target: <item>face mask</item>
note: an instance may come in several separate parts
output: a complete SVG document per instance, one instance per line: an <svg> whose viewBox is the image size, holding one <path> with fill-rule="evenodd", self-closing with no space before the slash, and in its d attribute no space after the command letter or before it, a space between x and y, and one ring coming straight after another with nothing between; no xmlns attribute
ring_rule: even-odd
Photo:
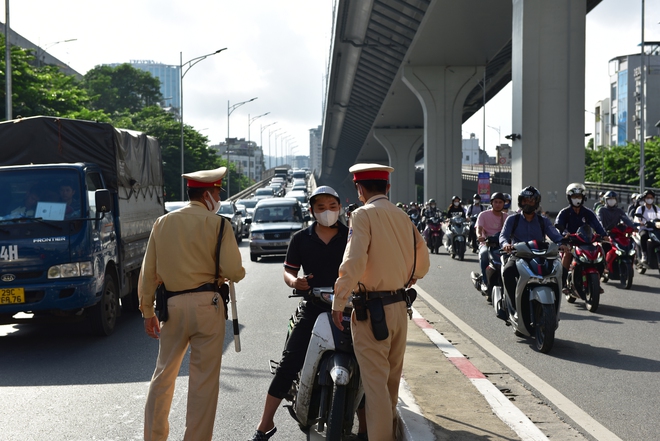
<svg viewBox="0 0 660 441"><path fill-rule="evenodd" d="M319 213L314 213L317 222L324 226L329 227L333 226L337 221L339 217L339 211L326 210Z"/></svg>
<svg viewBox="0 0 660 441"><path fill-rule="evenodd" d="M523 213L528 214L530 214L534 212L535 211L535 207L531 205L527 204L525 205L523 205L522 208Z"/></svg>
<svg viewBox="0 0 660 441"><path fill-rule="evenodd" d="M459 206L460 202L456 201L457 202L453 202L453 205L457 207Z"/></svg>
<svg viewBox="0 0 660 441"><path fill-rule="evenodd" d="M480 204L480 200L475 200L477 199L473 200L473 204L475 205L479 205Z"/></svg>
<svg viewBox="0 0 660 441"><path fill-rule="evenodd" d="M648 198L646 199L645 200L646 204L651 205L654 203L654 199L652 198Z"/></svg>
<svg viewBox="0 0 660 441"><path fill-rule="evenodd" d="M503 208L508 210L510 208L511 204L510 202L505 202L504 206L505 207Z"/></svg>
<svg viewBox="0 0 660 441"><path fill-rule="evenodd" d="M209 191L205 192L207 193L209 197L213 203L212 204L209 200L205 200L205 203L208 209L213 212L217 212L220 207L221 203L220 201L215 201L213 197Z"/></svg>
<svg viewBox="0 0 660 441"><path fill-rule="evenodd" d="M582 203L582 199L580 198L571 198L571 202L573 206L577 207L581 205Z"/></svg>
<svg viewBox="0 0 660 441"><path fill-rule="evenodd" d="M434 204L430 205L430 207L431 209L435 209L437 207L435 206L437 205Z"/></svg>
<svg viewBox="0 0 660 441"><path fill-rule="evenodd" d="M613 207L615 206L617 202L616 199L607 199L606 202L609 207Z"/></svg>

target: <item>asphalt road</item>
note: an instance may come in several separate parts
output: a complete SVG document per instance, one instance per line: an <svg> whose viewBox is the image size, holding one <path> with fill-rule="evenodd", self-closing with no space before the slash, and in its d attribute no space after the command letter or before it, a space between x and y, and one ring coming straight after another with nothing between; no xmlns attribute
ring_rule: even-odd
<svg viewBox="0 0 660 441"><path fill-rule="evenodd" d="M632 290L619 289L615 280L605 284L598 312L588 312L581 301L570 305L562 299L561 319L554 346L549 355L535 351L533 340L516 337L511 328L495 317L492 306L475 290L470 281L470 271L479 271L477 255L468 252L464 261L452 260L442 248L439 255L431 255L431 272L417 283L438 301L498 348L504 351L570 400L576 405L622 439L652 440L658 438L658 431L654 421L660 420L660 397L655 386L660 370L660 328L656 325L660 318L660 278L656 269L644 275L635 273ZM572 415L563 414L561 408L555 409L571 423ZM555 407L557 403L548 402Z"/></svg>

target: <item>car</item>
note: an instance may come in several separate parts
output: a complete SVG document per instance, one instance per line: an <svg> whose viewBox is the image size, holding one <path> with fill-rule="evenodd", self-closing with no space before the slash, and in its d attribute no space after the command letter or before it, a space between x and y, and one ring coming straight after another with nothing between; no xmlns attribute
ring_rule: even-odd
<svg viewBox="0 0 660 441"><path fill-rule="evenodd" d="M272 198L259 201L256 206L250 229L250 260L256 262L259 257L267 255L285 255L287 251L290 240L294 233L306 227L311 218L303 213L303 208L296 198Z"/></svg>
<svg viewBox="0 0 660 441"><path fill-rule="evenodd" d="M275 196L274 190L270 187L263 187L265 188L260 188L255 191L254 195L254 199L260 200L262 199L271 198Z"/></svg>
<svg viewBox="0 0 660 441"><path fill-rule="evenodd" d="M287 198L294 198L298 200L301 204L304 210L308 210L309 206L307 193L299 190L293 191L295 190L292 190L285 194L286 199Z"/></svg>
<svg viewBox="0 0 660 441"><path fill-rule="evenodd" d="M243 235L243 221L241 216L238 212L234 202L232 201L223 201L221 205L216 214L220 215L230 220L235 238L236 238L237 243L241 243Z"/></svg>
<svg viewBox="0 0 660 441"><path fill-rule="evenodd" d="M293 170L292 176L294 180L299 178L306 179L307 175L305 171L306 170L299 169L295 169L297 170Z"/></svg>
<svg viewBox="0 0 660 441"><path fill-rule="evenodd" d="M305 183L301 184L300 183L298 184L294 184L291 190L292 191L304 191L306 194L307 192L307 186Z"/></svg>
<svg viewBox="0 0 660 441"><path fill-rule="evenodd" d="M285 187L282 186L278 183L272 183L266 188L272 188L274 193L275 198L276 197L280 197L283 196Z"/></svg>
<svg viewBox="0 0 660 441"><path fill-rule="evenodd" d="M183 207L189 203L189 201L168 201L170 202L165 202L165 212L168 213L172 211L174 211Z"/></svg>
<svg viewBox="0 0 660 441"><path fill-rule="evenodd" d="M236 201L236 206L241 205L245 206L248 213L250 217L252 217L254 210L256 203L257 205L258 199L253 198L249 198L251 199L240 199Z"/></svg>
<svg viewBox="0 0 660 441"><path fill-rule="evenodd" d="M241 216L243 228L242 226L242 237L245 238L249 237L250 226L251 222L251 214L247 210L247 208L243 205L236 203L236 207L238 212Z"/></svg>

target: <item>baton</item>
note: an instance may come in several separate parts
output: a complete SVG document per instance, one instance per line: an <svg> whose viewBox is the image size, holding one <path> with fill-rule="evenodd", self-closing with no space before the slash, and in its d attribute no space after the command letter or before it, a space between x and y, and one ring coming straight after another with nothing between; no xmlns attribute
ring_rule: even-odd
<svg viewBox="0 0 660 441"><path fill-rule="evenodd" d="M233 331L234 335L235 351L237 353L241 351L240 337L239 332L239 327L237 311L235 289L234 282L230 280L229 284L230 292L230 297L232 313Z"/></svg>

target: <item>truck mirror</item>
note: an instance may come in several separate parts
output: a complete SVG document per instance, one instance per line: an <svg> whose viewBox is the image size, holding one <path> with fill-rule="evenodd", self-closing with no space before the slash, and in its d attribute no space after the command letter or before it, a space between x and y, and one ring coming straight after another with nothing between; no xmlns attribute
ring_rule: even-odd
<svg viewBox="0 0 660 441"><path fill-rule="evenodd" d="M95 195L96 207L97 213L105 213L109 212L113 210L113 201L109 190L105 189L100 189L95 191Z"/></svg>

